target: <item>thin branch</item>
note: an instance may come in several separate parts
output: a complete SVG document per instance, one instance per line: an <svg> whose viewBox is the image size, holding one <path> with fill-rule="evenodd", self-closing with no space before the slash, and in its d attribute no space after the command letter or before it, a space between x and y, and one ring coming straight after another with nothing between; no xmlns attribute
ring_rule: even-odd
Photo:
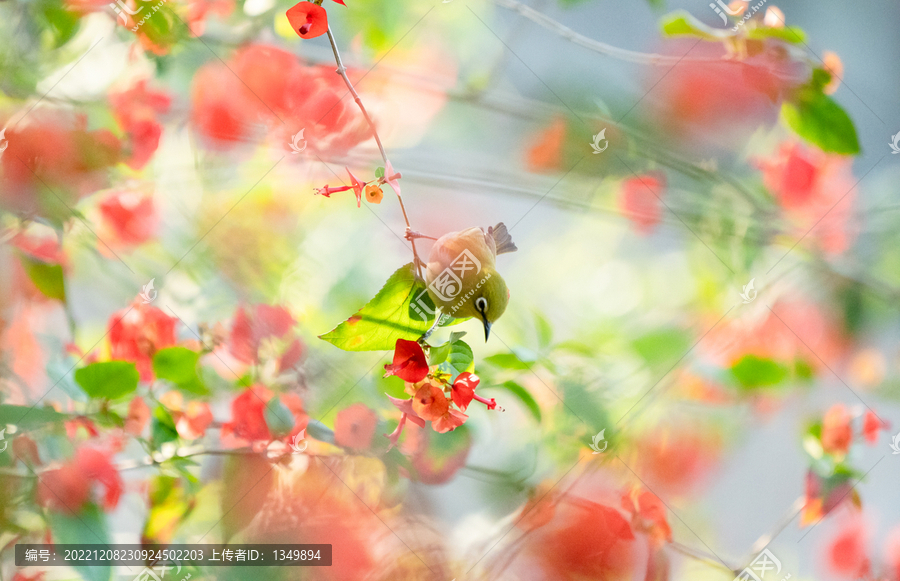
<svg viewBox="0 0 900 581"><path fill-rule="evenodd" d="M677 542L670 542L667 546L673 550L685 556L723 570L727 570L733 574L734 572L721 563L716 557L701 550L690 547Z"/></svg>
<svg viewBox="0 0 900 581"><path fill-rule="evenodd" d="M376 127L365 107L359 95L352 84L346 72L346 68L343 63L332 31L329 25L327 31L327 35L332 48L337 66L336 72L340 75L371 129L382 158L384 162L386 173L389 162L384 148ZM422 278L421 269L421 262L418 256L414 239L410 241L413 252L415 269L418 274L419 278ZM407 229L411 231L411 225L400 192L395 190L406 225Z"/></svg>
<svg viewBox="0 0 900 581"><path fill-rule="evenodd" d="M497 5L511 10L547 29L552 31L574 43L599 53L617 58L625 61L656 66L670 66L680 62L694 62L721 63L723 59L715 58L702 58L696 57L686 58L638 52L620 48L595 40L580 34L548 16L529 7L515 0L493 0ZM733 35L723 34L722 39L729 38Z"/></svg>

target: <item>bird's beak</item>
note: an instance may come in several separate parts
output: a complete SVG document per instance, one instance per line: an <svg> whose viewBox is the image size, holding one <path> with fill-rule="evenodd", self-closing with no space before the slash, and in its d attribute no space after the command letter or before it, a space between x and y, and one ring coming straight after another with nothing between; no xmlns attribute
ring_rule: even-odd
<svg viewBox="0 0 900 581"><path fill-rule="evenodd" d="M488 340L492 324L483 316L483 322L485 333L485 343Z"/></svg>

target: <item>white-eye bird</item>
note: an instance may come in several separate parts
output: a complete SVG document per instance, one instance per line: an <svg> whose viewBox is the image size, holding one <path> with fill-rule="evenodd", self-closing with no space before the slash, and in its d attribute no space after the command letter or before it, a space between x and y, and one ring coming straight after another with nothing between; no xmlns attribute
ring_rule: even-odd
<svg viewBox="0 0 900 581"><path fill-rule="evenodd" d="M505 281L496 271L496 257L500 254L516 251L516 246L503 222L486 229L474 227L458 232L448 233L437 239L407 230L407 239L426 238L435 240L426 267L425 275L428 292L436 306L440 307L442 313L458 318L477 317L483 322L486 341L489 336L492 324L504 313L509 300L509 293Z"/></svg>

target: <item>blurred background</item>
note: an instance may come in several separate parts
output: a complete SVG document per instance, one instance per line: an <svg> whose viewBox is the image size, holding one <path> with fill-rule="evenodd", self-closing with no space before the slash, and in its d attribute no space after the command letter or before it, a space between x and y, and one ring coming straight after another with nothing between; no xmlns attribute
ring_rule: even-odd
<svg viewBox="0 0 900 581"><path fill-rule="evenodd" d="M898 201L900 73L896 2L720 2L530 0L322 3L349 76L375 124L399 183L411 228L431 236L504 222L519 249L496 262L510 290L509 307L485 343L480 320L438 329L429 341L435 347L460 330L481 396L496 399L503 411L471 403L465 424L445 434L408 423L395 447L388 447L401 416L391 399L415 394L399 377L383 377L391 350L348 351L320 338L369 302L412 256L395 190L379 180L385 161L336 68L328 36L301 39L284 14L294 4L264 0L170 0L164 3L8 0L0 4L0 206L0 424L6 425L0 484L0 573L5 580L136 578L141 568L15 566L15 543L332 543L334 565L327 568L191 567L192 579L244 579L254 575L288 579L732 579L766 548L782 566L758 578L900 580L900 505L897 501L900 375ZM353 177L382 186L383 198L316 191L351 186ZM416 245L427 258L430 240Z"/></svg>

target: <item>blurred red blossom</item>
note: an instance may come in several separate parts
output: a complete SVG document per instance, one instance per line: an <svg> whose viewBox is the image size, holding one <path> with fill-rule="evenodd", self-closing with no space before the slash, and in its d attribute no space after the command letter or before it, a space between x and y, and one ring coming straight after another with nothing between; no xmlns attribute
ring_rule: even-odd
<svg viewBox="0 0 900 581"><path fill-rule="evenodd" d="M152 381L154 376L152 368L152 357L159 349L176 345L175 326L179 319L167 315L161 310L136 300L131 306L116 312L109 319L109 335L110 355L112 359L130 361L135 363L142 381Z"/></svg>
<svg viewBox="0 0 900 581"><path fill-rule="evenodd" d="M685 493L700 483L710 472L718 460L721 450L721 442L715 433L697 430L692 428L675 432L668 428L663 428L639 437L635 445L635 469L653 490L661 490L676 494Z"/></svg>
<svg viewBox="0 0 900 581"><path fill-rule="evenodd" d="M5 136L7 147L0 160L0 207L19 212L58 211L59 198L71 205L80 197L104 186L107 181L106 170L120 161L120 142L108 129L87 131L87 118L83 115L53 110L39 110L31 113L27 119L6 130ZM42 193L50 187L56 195L48 197L46 209Z"/></svg>
<svg viewBox="0 0 900 581"><path fill-rule="evenodd" d="M138 170L143 168L157 150L163 128L158 121L158 116L167 112L171 105L171 97L165 92L153 90L148 88L146 79L141 79L125 91L110 93L109 100L113 114L120 126L128 134L130 154L125 163L133 169Z"/></svg>
<svg viewBox="0 0 900 581"><path fill-rule="evenodd" d="M189 5L187 21L192 34L197 37L202 36L205 31L206 19L211 15L215 15L223 19L231 15L235 7L235 0L192 0Z"/></svg>
<svg viewBox="0 0 900 581"><path fill-rule="evenodd" d="M158 218L153 199L152 194L144 192L125 189L111 191L102 198L98 205L99 214L98 237L103 241L98 243L98 248L102 253L109 254L106 244L110 244L115 248L136 246L148 241L154 236L157 226Z"/></svg>
<svg viewBox="0 0 900 581"><path fill-rule="evenodd" d="M130 402L124 428L127 433L139 437L149 422L150 416L150 410L144 400L141 396L135 396Z"/></svg>
<svg viewBox="0 0 900 581"><path fill-rule="evenodd" d="M335 443L340 446L359 451L370 448L376 429L378 419L374 411L361 403L356 403L338 412L334 423Z"/></svg>
<svg viewBox="0 0 900 581"><path fill-rule="evenodd" d="M303 65L289 52L268 45L249 45L239 50L226 63L212 62L201 67L193 78L191 123L212 147L229 149L240 143L250 142L259 137L262 130L276 131L278 142L289 143L290 131L305 130L305 138L311 149L324 152L343 152L370 137L368 128L352 101L342 100L346 89L340 77L334 74L333 67ZM284 128L283 119L291 119L291 130Z"/></svg>
<svg viewBox="0 0 900 581"><path fill-rule="evenodd" d="M655 171L624 180L619 190L618 204L621 211L632 223L637 232L644 235L650 234L660 221L662 213L662 199L666 186L666 177L662 172Z"/></svg>
<svg viewBox="0 0 900 581"><path fill-rule="evenodd" d="M797 231L804 234L811 229L810 236L824 252L833 254L840 253L847 249L856 234L852 222L852 202L855 183L852 173L852 157L825 153L818 149L795 141L787 141L770 157L757 160L757 164L762 172L764 184L784 209Z"/></svg>
<svg viewBox="0 0 900 581"><path fill-rule="evenodd" d="M863 435L867 443L872 444L878 443L879 431L883 429L887 429L887 427L882 425L882 421L878 417L873 411L867 410L864 416L863 423Z"/></svg>
<svg viewBox="0 0 900 581"><path fill-rule="evenodd" d="M83 505L90 500L92 486L97 483L103 487L104 493L100 500L106 509L115 509L123 489L123 483L117 470L110 460L108 451L87 447L80 447L70 461L59 468L48 471L42 475L38 482L37 494L39 502L56 510L78 512Z"/></svg>
<svg viewBox="0 0 900 581"><path fill-rule="evenodd" d="M842 578L853 580L865 578L869 575L871 566L867 547L869 540L868 525L859 513L850 513L842 516L838 523L838 531L826 542L825 564L832 573Z"/></svg>
<svg viewBox="0 0 900 581"><path fill-rule="evenodd" d="M189 402L185 405L182 394L177 391L169 391L160 397L160 402L166 407L175 423L179 436L187 440L201 439L213 421L213 416L208 404L204 402L194 400Z"/></svg>
<svg viewBox="0 0 900 581"><path fill-rule="evenodd" d="M761 317L743 317L724 322L720 325L709 325L713 328L699 345L716 363L730 367L746 355L785 361L803 360L816 370L822 366L822 361L839 360L846 347L846 341L834 316L818 305L802 299L785 298L778 299Z"/></svg>
<svg viewBox="0 0 900 581"><path fill-rule="evenodd" d="M891 581L900 581L900 526L895 526L889 533L884 546L884 557L888 570L888 574Z"/></svg>
<svg viewBox="0 0 900 581"><path fill-rule="evenodd" d="M296 322L290 313L283 306L259 304L253 308L250 315L244 307L239 307L235 313L229 337L229 350L234 357L243 363L257 363L260 345L263 340L270 338L284 338L293 328ZM298 349L292 342L288 349ZM295 351L291 356L297 356Z"/></svg>
<svg viewBox="0 0 900 581"><path fill-rule="evenodd" d="M562 166L563 158L563 151L566 135L566 121L564 117L558 116L553 118L549 126L540 130L532 139L533 145L526 151L526 162L530 170L537 172L548 172L557 170Z"/></svg>
<svg viewBox="0 0 900 581"><path fill-rule="evenodd" d="M267 388L261 385L256 385L251 388L247 388L232 401L231 408L231 421L223 424L222 431L223 436L232 435L243 440L252 441L266 441L272 439L265 418L266 404L272 396L272 392Z"/></svg>
<svg viewBox="0 0 900 581"><path fill-rule="evenodd" d="M682 57L689 50L692 57L708 57L706 61L681 62L662 78L655 78L648 80L654 86L649 104L654 122L667 133L680 139L684 148L684 141L708 142L713 145L743 144L751 132L757 129L760 123L770 124L776 122L782 101L792 90L808 80L809 67L801 61L793 61L791 53L784 51L780 40L770 39L765 41L747 40L748 56L739 60L724 58L728 53L721 43L701 43L697 46L680 41L669 42L671 53Z"/></svg>
<svg viewBox="0 0 900 581"><path fill-rule="evenodd" d="M821 440L823 449L830 454L846 455L849 450L852 440L853 433L851 423L852 417L844 404L834 404L825 414L823 419Z"/></svg>

